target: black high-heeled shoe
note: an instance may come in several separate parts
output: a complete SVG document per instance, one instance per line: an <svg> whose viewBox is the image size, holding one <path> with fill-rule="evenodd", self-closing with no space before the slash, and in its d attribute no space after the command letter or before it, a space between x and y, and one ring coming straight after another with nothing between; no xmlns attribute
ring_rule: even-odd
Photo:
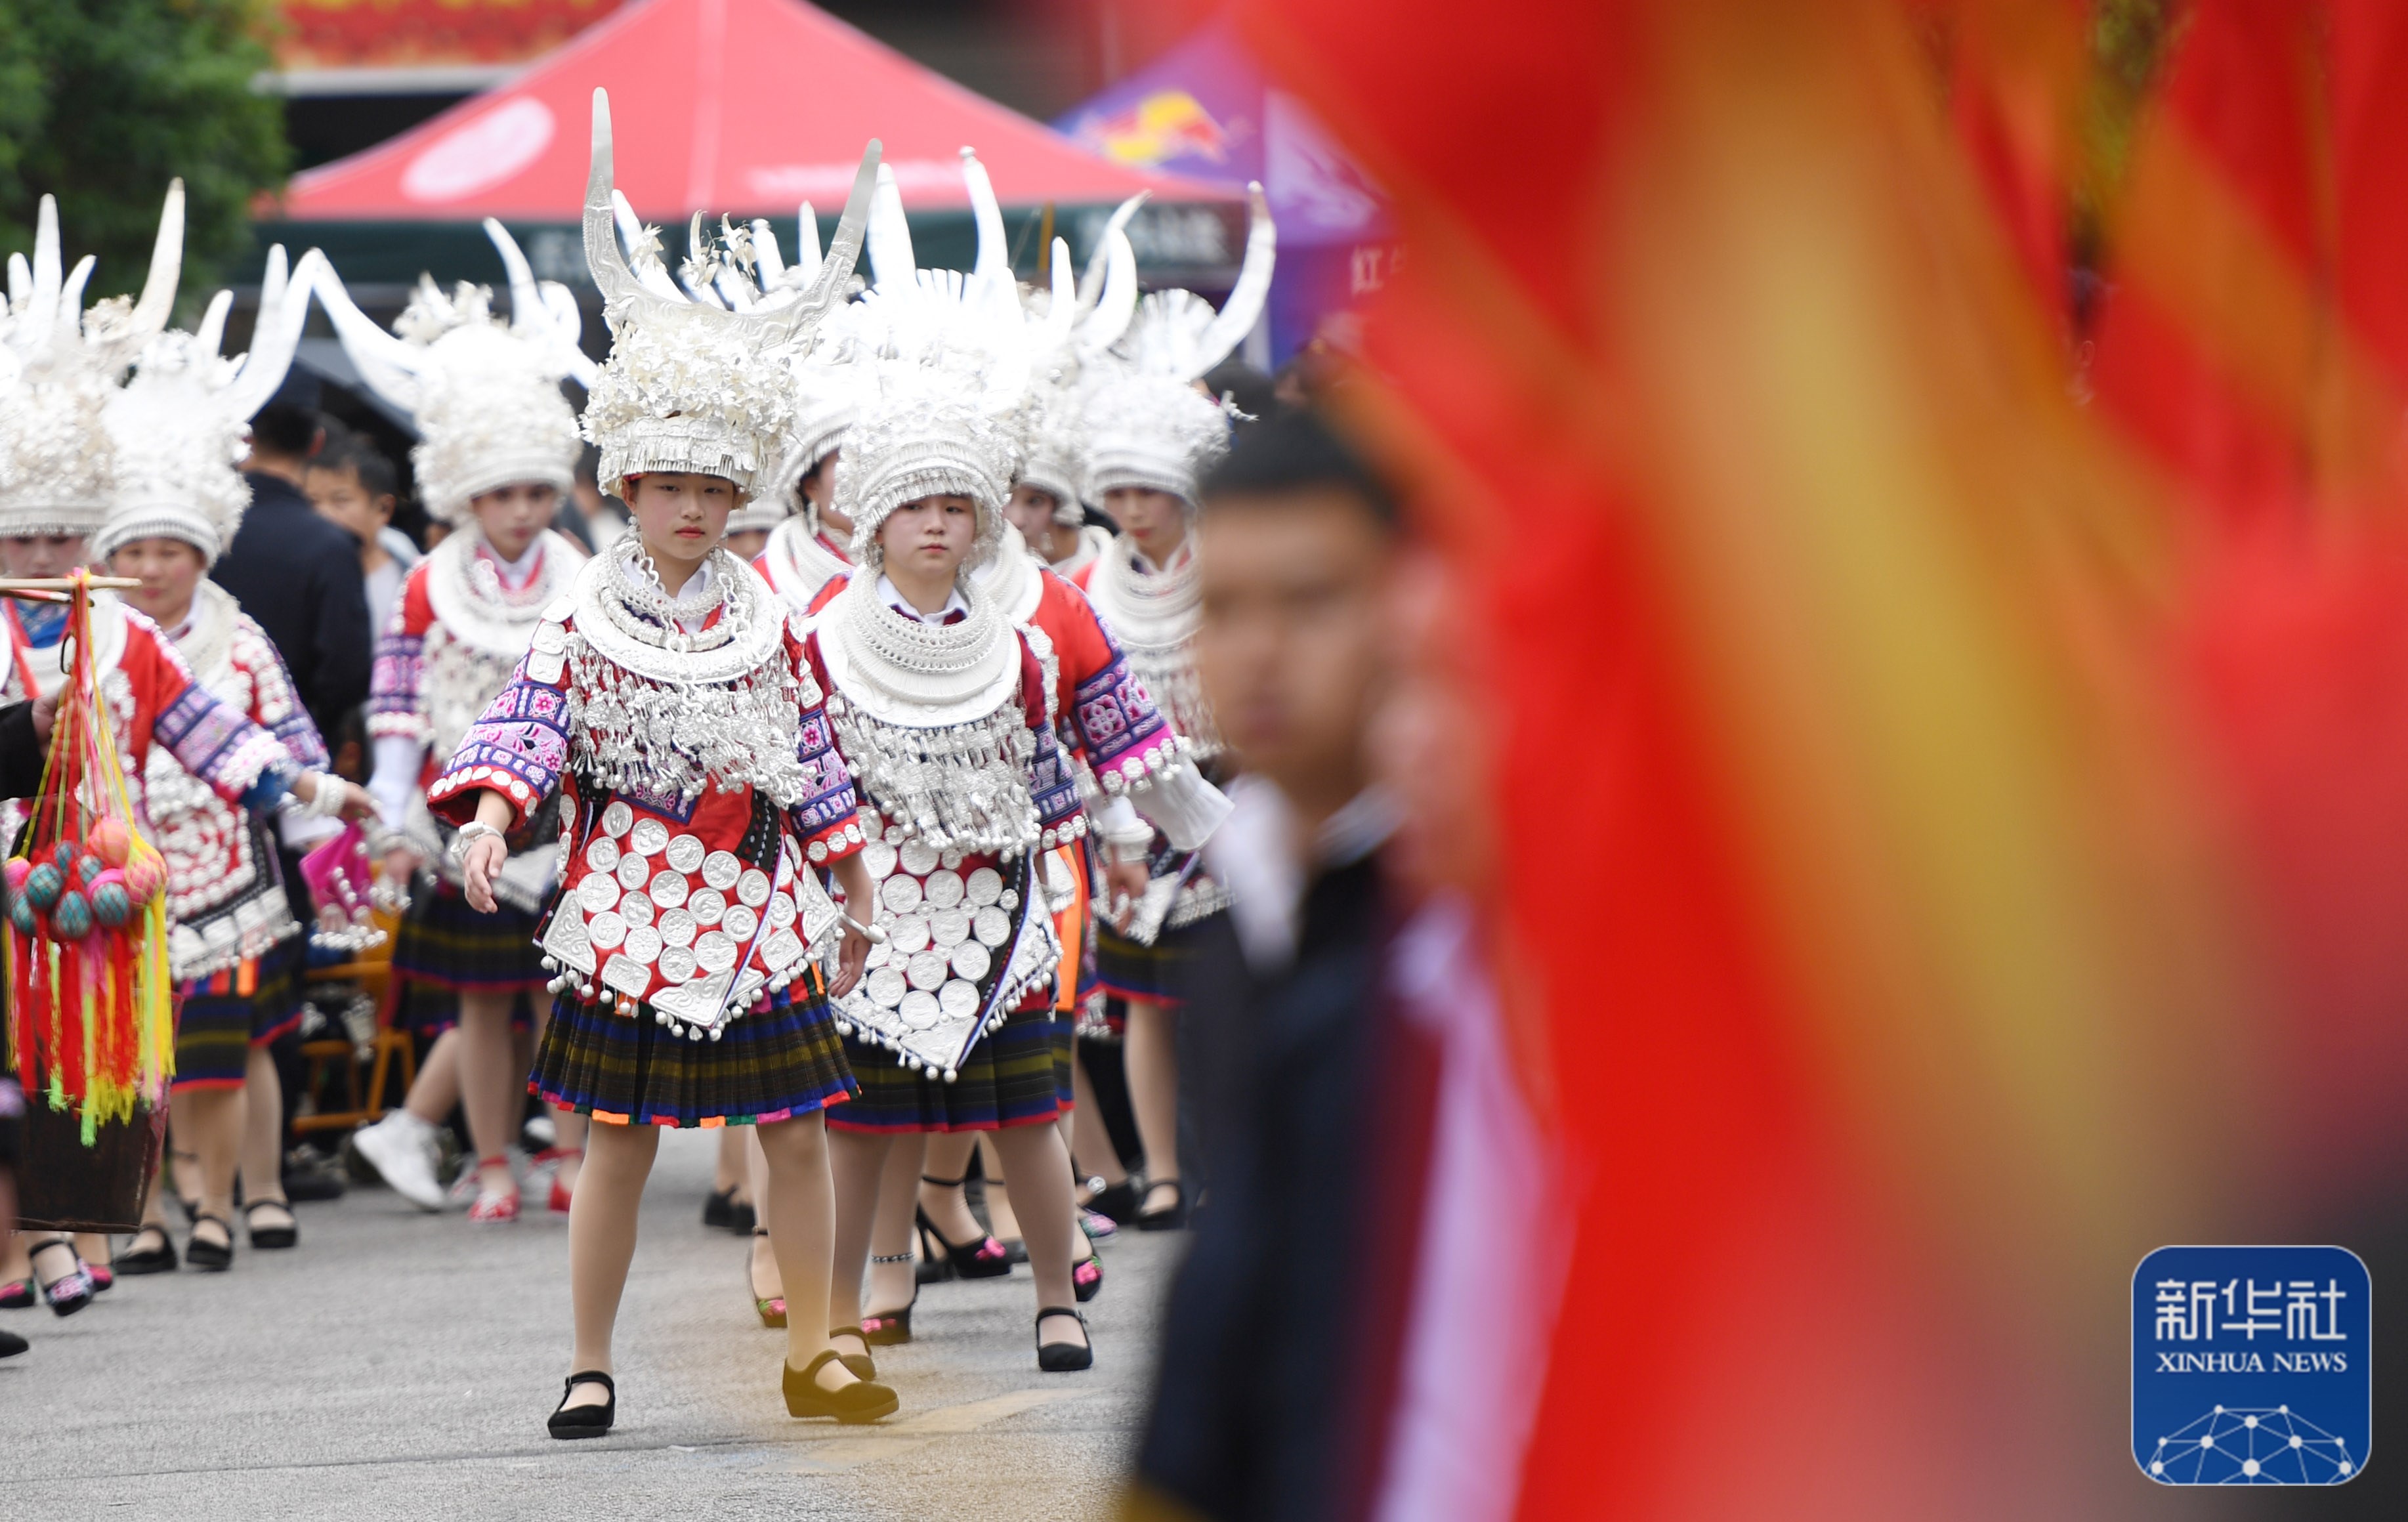
<svg viewBox="0 0 2408 1522"><path fill-rule="evenodd" d="M873 1358L866 1352L857 1355L846 1354L838 1349L838 1358L858 1380L872 1381L876 1380L876 1370ZM868 1344L867 1334L860 1326L832 1328L827 1335L832 1339L840 1336L850 1336L862 1341L866 1349Z"/></svg>
<svg viewBox="0 0 2408 1522"><path fill-rule="evenodd" d="M1187 1225L1189 1212L1187 1199L1181 1180L1173 1179L1148 1182L1148 1194L1156 1186L1166 1185L1173 1189L1176 1197L1171 1205L1154 1210L1139 1210L1132 1223L1140 1230L1154 1231L1182 1229Z"/></svg>
<svg viewBox="0 0 2408 1522"><path fill-rule="evenodd" d="M565 1382L562 1402L549 1417L547 1424L550 1434L556 1439L583 1439L607 1435L615 1422L615 1385L609 1372L588 1371L571 1374ZM577 1386L583 1384L599 1384L605 1388L608 1398L604 1403L568 1407L566 1402Z"/></svg>
<svg viewBox="0 0 2408 1522"><path fill-rule="evenodd" d="M899 1399L892 1388L862 1379L831 1391L816 1384L816 1373L825 1364L840 1357L832 1348L819 1354L800 1371L789 1364L782 1365L781 1390L790 1415L799 1418L828 1416L846 1424L868 1423L893 1414L899 1406Z"/></svg>
<svg viewBox="0 0 2408 1522"><path fill-rule="evenodd" d="M132 1248L114 1256L111 1267L120 1275L144 1275L176 1271L179 1264L171 1239L164 1228L144 1225L137 1232L134 1241L138 1243L147 1236L156 1238L158 1246L146 1248Z"/></svg>
<svg viewBox="0 0 2408 1522"><path fill-rule="evenodd" d="M230 1268L234 1256L231 1224L223 1218L208 1212L195 1215L193 1232L188 1238L185 1258L193 1267L210 1271L222 1271ZM204 1222L215 1222L225 1234L226 1239L222 1243L207 1241L198 1236L198 1226Z"/></svg>
<svg viewBox="0 0 2408 1522"><path fill-rule="evenodd" d="M40 1296L57 1316L64 1317L76 1314L91 1303L94 1293L93 1284L81 1259L70 1241L53 1240L33 1247L28 1254ZM42 1254L52 1250L64 1250L69 1254L74 1266L70 1271L46 1283L40 1279L39 1261Z"/></svg>
<svg viewBox="0 0 2408 1522"><path fill-rule="evenodd" d="M1065 1343L1046 1343L1041 1339L1042 1323L1047 1319L1054 1317L1069 1317L1077 1320L1082 1327L1082 1338L1090 1336L1083 1314L1073 1308L1053 1307L1040 1309L1036 1317L1036 1325L1039 1337L1037 1345L1039 1366L1041 1371L1052 1372L1076 1371L1089 1369L1094 1361L1091 1340L1070 1344Z"/></svg>
<svg viewBox="0 0 2408 1522"><path fill-rule="evenodd" d="M925 1242L938 1249L925 1254L930 1260L936 1260L939 1252L952 1275L965 1279L980 1279L1010 1275L1012 1264L1007 1251L991 1233L966 1246L953 1243L937 1228L924 1208L915 1206L916 1224ZM941 1188L960 1188L965 1181L960 1178L949 1181L923 1174L920 1182Z"/></svg>
<svg viewBox="0 0 2408 1522"><path fill-rule="evenodd" d="M860 1328L865 1343L869 1346L898 1345L910 1343L912 1339L910 1324L912 1308L916 1305L918 1285L915 1282L911 1301L900 1310L872 1313L864 1316ZM890 1263L909 1261L912 1255L907 1253L893 1256L872 1255L871 1263Z"/></svg>

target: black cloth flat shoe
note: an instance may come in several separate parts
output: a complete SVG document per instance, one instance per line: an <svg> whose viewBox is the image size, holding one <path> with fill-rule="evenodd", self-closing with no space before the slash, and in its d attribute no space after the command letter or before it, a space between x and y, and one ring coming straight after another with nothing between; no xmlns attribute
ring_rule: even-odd
<svg viewBox="0 0 2408 1522"><path fill-rule="evenodd" d="M28 1351L30 1344L26 1339L12 1332L0 1331L0 1357L12 1357Z"/></svg>
<svg viewBox="0 0 2408 1522"><path fill-rule="evenodd" d="M839 1362L859 1380L873 1381L877 1378L874 1359L866 1352L859 1355L850 1355L839 1352L838 1356ZM831 1328L828 1335L831 1339L840 1336L851 1336L860 1340L867 1346L867 1338L862 1328L855 1326Z"/></svg>
<svg viewBox="0 0 2408 1522"><path fill-rule="evenodd" d="M297 1223L271 1224L263 1228L256 1222L255 1212L271 1208L282 1210L288 1217L293 1213L287 1201L264 1199L248 1202L243 1208L251 1245L256 1249L286 1249L297 1246Z"/></svg>
<svg viewBox="0 0 2408 1522"><path fill-rule="evenodd" d="M1155 1231L1182 1229L1188 1223L1188 1206L1182 1185L1178 1179L1159 1181L1173 1189L1176 1197L1170 1205L1153 1211L1140 1210L1132 1222L1140 1230ZM1154 1185L1149 1184L1149 1194Z"/></svg>
<svg viewBox="0 0 2408 1522"><path fill-rule="evenodd" d="M29 1309L38 1302L33 1281L29 1278L11 1282L0 1286L0 1309Z"/></svg>
<svg viewBox="0 0 2408 1522"><path fill-rule="evenodd" d="M29 1254L40 1296L57 1316L64 1317L76 1314L91 1303L94 1294L93 1285L79 1255L69 1241L54 1240L33 1247ZM43 1253L61 1250L67 1252L74 1266L68 1271L50 1281L41 1282L39 1263Z"/></svg>
<svg viewBox="0 0 2408 1522"><path fill-rule="evenodd" d="M1089 1369L1093 1363L1092 1342L1046 1343L1040 1340L1037 1344L1039 1368L1045 1372L1079 1371ZM1084 1335L1087 1328L1083 1315L1073 1308L1043 1308L1037 1314L1036 1326L1040 1335L1043 1322L1049 1318L1068 1317L1078 1320Z"/></svg>
<svg viewBox="0 0 2408 1522"><path fill-rule="evenodd" d="M870 1423L892 1414L899 1408L899 1399L891 1387L863 1380L834 1390L823 1389L815 1381L819 1368L839 1357L834 1350L826 1350L819 1355L800 1371L789 1364L782 1366L781 1390L789 1414L797 1418L832 1417L843 1424Z"/></svg>
<svg viewBox="0 0 2408 1522"><path fill-rule="evenodd" d="M139 1244L146 1237L155 1239L157 1245L150 1247L133 1247L113 1256L111 1267L120 1275L144 1275L177 1271L179 1260L171 1240L163 1228L146 1226L136 1234L135 1242Z"/></svg>
<svg viewBox="0 0 2408 1522"><path fill-rule="evenodd" d="M1121 1183L1108 1186L1093 1195L1086 1204L1086 1209L1118 1223L1133 1222L1141 1203L1141 1199L1133 1179L1124 1179Z"/></svg>
<svg viewBox="0 0 2408 1522"><path fill-rule="evenodd" d="M222 1271L230 1268L234 1257L231 1225L222 1217L205 1213L195 1215L194 1233L189 1237L185 1258L193 1267L210 1271ZM222 1243L207 1241L198 1236L197 1229L201 1222L214 1222L226 1233L226 1240Z"/></svg>
<svg viewBox="0 0 2408 1522"><path fill-rule="evenodd" d="M342 1199L346 1191L346 1183L334 1165L311 1156L296 1161L289 1156L280 1176L286 1202L322 1202Z"/></svg>
<svg viewBox="0 0 2408 1522"><path fill-rule="evenodd" d="M548 1418L548 1429L552 1438L568 1440L601 1437L608 1434L615 1422L615 1385L610 1374L596 1370L571 1374L565 1382L562 1403ZM609 1396L604 1403L569 1407L565 1403L579 1385L599 1383Z"/></svg>

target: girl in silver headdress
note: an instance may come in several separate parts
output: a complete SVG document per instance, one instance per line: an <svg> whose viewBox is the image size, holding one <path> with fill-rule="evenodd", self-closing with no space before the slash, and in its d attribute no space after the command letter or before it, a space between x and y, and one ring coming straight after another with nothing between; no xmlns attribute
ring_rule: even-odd
<svg viewBox="0 0 2408 1522"><path fill-rule="evenodd" d="M451 833L425 808L424 788L526 654L543 610L567 593L586 557L571 540L549 528L581 447L576 416L559 388L565 377L591 386L595 368L576 346L582 321L566 288L536 280L509 234L490 219L485 225L509 273L510 321L494 321L487 289L465 284L447 294L424 279L390 334L363 316L330 269L322 270L318 294L365 380L416 419L421 438L412 454L421 499L451 534L408 574L377 649L366 724L376 761L370 783L382 817L378 844L389 880L405 886L421 878L396 938L392 968L403 985L401 1011L419 1035L439 1042L403 1106L356 1133L353 1144L394 1189L424 1209L439 1208L435 1127L456 1100L465 1108L478 1167L472 1223L516 1221L522 1195L508 1155L523 1104L523 1070L514 1058L513 1008L543 999L550 976L535 945L538 913L560 868L557 818L544 814L520 836L496 890L505 903L488 917L470 912L447 853ZM581 1160L582 1117L564 1112L531 1172L550 1174L549 1208L566 1213ZM538 1038L544 1012L538 1002L531 1024Z"/></svg>
<svg viewBox="0 0 2408 1522"><path fill-rule="evenodd" d="M833 1214L822 1113L854 1092L824 995L852 987L870 943L829 901L819 874L826 869L858 904L870 893L853 788L787 610L721 542L727 517L761 476L764 449L791 403L780 356L836 301L850 272L876 157L873 144L835 245L814 280L778 310L737 313L676 295L639 234L632 267L614 230L608 102L598 90L584 234L614 344L583 418L606 482L630 504L636 531L584 567L571 592L545 610L515 678L469 731L427 796L433 811L458 826L464 892L474 908L491 912L509 835L558 791L567 823L566 875L542 933L544 952L563 969L531 1083L549 1100L594 1121L568 1228L577 1352L549 1428L556 1438L599 1436L614 1424L611 1330L635 1244L636 1213L662 1126L752 1125L767 1159L767 1228L788 1291L825 1293ZM790 1414L867 1422L896 1410L896 1396L838 1357L817 1316L790 1318L781 1388ZM697 248L688 280L707 286L716 251Z"/></svg>
<svg viewBox="0 0 2408 1522"><path fill-rule="evenodd" d="M832 1120L838 1211L835 1294L829 1314L842 1339L900 1341L860 1320L860 1287L888 1153L896 1139L959 1130L993 1132L1011 1177L1038 1286L1037 1343L1042 1369L1085 1368L1093 1358L1070 1279L1069 1163L1058 1131L1052 1009L1059 956L1041 866L1057 844L1082 837L1085 824L1074 781L1050 725L1042 637L1014 625L967 573L997 552L1013 446L1000 424L971 403L960 380L935 374L899 381L861 409L838 467L838 498L854 523L855 572L814 621L805 650L826 690L838 748L862 792L874 896L847 897L848 913L874 920L883 933L864 983L839 1000L862 1097ZM890 1315L908 1336L909 1308Z"/></svg>
<svg viewBox="0 0 2408 1522"><path fill-rule="evenodd" d="M302 939L278 872L268 823L293 796L322 822L366 812L366 797L327 772L324 747L265 636L204 577L251 498L236 465L245 452L246 423L280 385L302 329L314 253L288 279L282 249L271 250L251 352L231 362L217 353L232 294L220 292L194 334L165 331L180 272L181 184L171 186L149 282L130 310L83 312L79 297L91 260L63 278L55 205L42 198L34 261L12 260L12 299L0 349L0 567L14 574L56 575L82 563L88 547L144 581L126 601L97 592L91 605L92 668L138 821L167 861L171 962L179 1002L173 1111L176 1140L199 1166L185 1181L197 1213L184 1261L221 1270L234 1260L233 1198L239 1167L253 1245L283 1248L298 1240L280 1181L281 1103L265 1043L298 1020ZM58 655L66 610L52 603L0 604L9 644L7 697L55 696L65 680ZM154 1186L142 1232L116 1266L130 1273L177 1268ZM93 1277L79 1267L65 1278L42 1278L42 1292L61 1313L89 1295ZM60 1256L37 1248L36 1278Z"/></svg>
<svg viewBox="0 0 2408 1522"><path fill-rule="evenodd" d="M1082 421L1087 450L1084 490L1122 528L1111 546L1074 578L1127 652L1132 670L1193 749L1206 777L1222 782L1220 738L1194 669L1192 646L1199 613L1192 524L1200 477L1227 449L1231 417L1194 382L1229 353L1262 309L1275 255L1275 236L1259 186L1252 188L1253 229L1239 285L1219 311L1184 291L1148 295L1114 354L1116 368L1097 368ZM1134 1216L1140 1229L1182 1226L1190 1199L1178 1151L1178 1086L1174 1027L1183 959L1202 920L1226 907L1227 891L1203 869L1202 855L1125 809L1104 823L1100 851L1111 874L1142 863L1145 886L1116 883L1096 926L1098 981L1127 1008L1125 1059L1148 1185Z"/></svg>

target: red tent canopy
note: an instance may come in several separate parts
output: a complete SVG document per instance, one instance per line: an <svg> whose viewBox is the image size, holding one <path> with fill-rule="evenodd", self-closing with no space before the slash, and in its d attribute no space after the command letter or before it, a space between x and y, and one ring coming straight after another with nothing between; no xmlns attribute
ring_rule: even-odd
<svg viewBox="0 0 2408 1522"><path fill-rule="evenodd" d="M806 198L832 211L845 200L865 140L878 136L908 204L916 211L966 206L957 150L974 147L1005 204L1114 202L1143 188L1169 200L1226 200L1226 190L1108 163L1047 127L964 89L799 0L645 0L590 28L504 86L455 107L386 144L294 177L280 209L287 220L576 221L584 197L593 88L609 89L616 143L616 183L644 217L681 222L690 211L788 212Z"/></svg>

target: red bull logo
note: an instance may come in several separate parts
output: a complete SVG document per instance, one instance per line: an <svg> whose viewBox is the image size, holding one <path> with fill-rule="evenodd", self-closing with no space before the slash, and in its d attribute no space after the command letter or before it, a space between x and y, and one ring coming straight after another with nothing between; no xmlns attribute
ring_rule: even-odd
<svg viewBox="0 0 2408 1522"><path fill-rule="evenodd" d="M1182 157L1194 156L1218 163L1226 157L1226 136L1223 127L1190 93L1174 89L1151 93L1125 110L1084 123L1081 136L1096 151L1115 163L1151 168Z"/></svg>

